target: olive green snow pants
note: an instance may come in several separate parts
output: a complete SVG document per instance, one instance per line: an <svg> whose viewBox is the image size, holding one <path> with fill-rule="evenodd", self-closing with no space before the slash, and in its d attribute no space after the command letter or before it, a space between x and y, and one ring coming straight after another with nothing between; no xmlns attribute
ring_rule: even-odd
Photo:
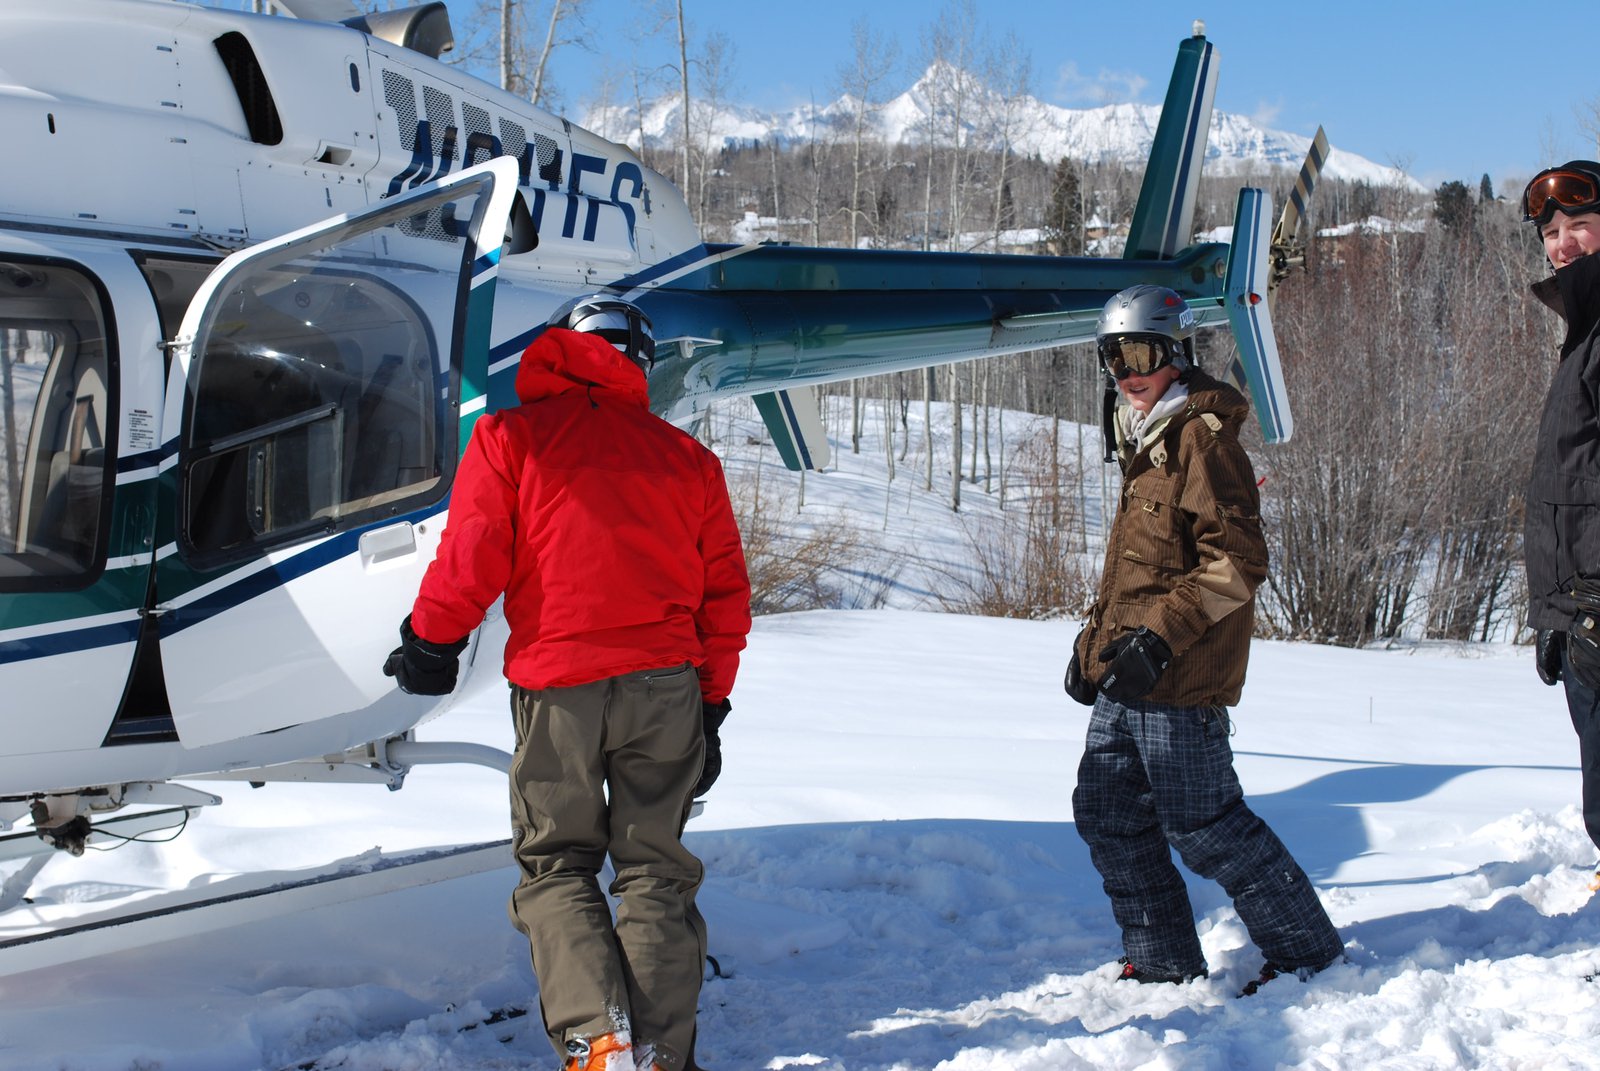
<svg viewBox="0 0 1600 1071"><path fill-rule="evenodd" d="M680 1071L691 1052L706 948L706 929L695 902L704 867L680 841L705 753L697 669L684 665L627 674L582 685L534 691L512 687L517 749L510 774L514 851L523 876L509 903L512 921L529 939L546 1032L563 1058L566 1040L628 1030L637 1048L654 1044L656 1062L667 1071ZM617 900L615 920L597 878L609 853L616 874L609 891Z"/></svg>

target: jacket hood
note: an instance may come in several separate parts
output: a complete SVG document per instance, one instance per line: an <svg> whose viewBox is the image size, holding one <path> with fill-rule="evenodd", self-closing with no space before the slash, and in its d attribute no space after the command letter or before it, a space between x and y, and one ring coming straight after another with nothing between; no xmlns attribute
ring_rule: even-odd
<svg viewBox="0 0 1600 1071"><path fill-rule="evenodd" d="M1197 369L1190 373L1187 383L1190 395L1190 410L1215 414L1236 436L1249 412L1249 404L1243 394L1233 387L1217 380L1205 372Z"/></svg>
<svg viewBox="0 0 1600 1071"><path fill-rule="evenodd" d="M515 382L516 395L524 403L547 399L570 391L595 388L614 392L648 406L647 382L642 370L609 343L595 335L551 327L535 338L522 355Z"/></svg>

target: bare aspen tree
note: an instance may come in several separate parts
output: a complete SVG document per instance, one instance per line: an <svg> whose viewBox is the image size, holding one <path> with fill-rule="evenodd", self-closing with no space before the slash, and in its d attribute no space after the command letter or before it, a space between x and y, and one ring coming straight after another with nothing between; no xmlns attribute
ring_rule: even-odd
<svg viewBox="0 0 1600 1071"><path fill-rule="evenodd" d="M959 249L965 213L966 189L973 148L967 130L977 88L971 68L978 54L980 35L974 0L950 0L925 34L924 47L930 63L922 84L929 104L930 165L929 184L934 180L934 146L946 144L947 166L945 249ZM931 212L931 188L927 206Z"/></svg>
<svg viewBox="0 0 1600 1071"><path fill-rule="evenodd" d="M500 0L499 38L500 68L500 87L510 93L521 95L520 80L515 71L515 36L513 30L513 10L516 5L516 0Z"/></svg>
<svg viewBox="0 0 1600 1071"><path fill-rule="evenodd" d="M860 223L862 219L862 186L867 171L868 125L883 105L882 88L896 70L898 47L894 39L887 39L873 30L864 19L857 19L852 27L852 59L838 70L837 82L851 109L852 143L850 200L847 206L850 248L858 248L860 241Z"/></svg>
<svg viewBox="0 0 1600 1071"><path fill-rule="evenodd" d="M962 411L959 366L952 364L946 366L949 381L948 402L951 424L950 458L951 462L950 506L952 511L959 511L961 503L961 490L963 458Z"/></svg>
<svg viewBox="0 0 1600 1071"><path fill-rule="evenodd" d="M991 494L994 489L994 468L992 464L993 459L989 452L989 389L994 374L995 360L986 360L982 365L982 378L984 378L984 389L982 389L982 408L984 408L984 491ZM973 443L973 451L978 447L978 443Z"/></svg>
<svg viewBox="0 0 1600 1071"><path fill-rule="evenodd" d="M985 125L991 130L989 150L997 157L993 187L994 208L991 227L994 251L1002 251L1002 234L1018 224L1012 216L1014 203L1009 198L1012 160L1017 143L1033 134L1033 118L1039 114L1026 108L1031 99L1031 59L1014 33L1008 33L984 64L985 80L990 90L983 98L990 112Z"/></svg>
<svg viewBox="0 0 1600 1071"><path fill-rule="evenodd" d="M703 228L708 224L707 214L709 185L717 168L715 162L719 149L714 143L719 108L726 98L734 60L733 40L719 30L706 35L698 64L701 74L701 91L699 103L699 136L695 143L696 172L695 193L695 218Z"/></svg>
<svg viewBox="0 0 1600 1071"><path fill-rule="evenodd" d="M1600 159L1600 95L1575 106L1578 126L1590 139L1591 153L1594 158ZM1556 156L1550 155L1545 158L1555 160Z"/></svg>
<svg viewBox="0 0 1600 1071"><path fill-rule="evenodd" d="M557 47L565 42L557 35L562 26L581 21L583 0L552 0L545 38L534 66L534 72L529 99L534 105L540 105L546 99L545 86L545 77L549 60ZM580 35L573 40L582 40Z"/></svg>
<svg viewBox="0 0 1600 1071"><path fill-rule="evenodd" d="M1001 511L1005 509L1007 482L1006 443L1004 418L1008 408L1006 387L1014 372L1016 358L1008 357L1001 360L998 372L1000 380L999 391L1000 403L997 407L996 418L999 460L999 487L998 504Z"/></svg>
<svg viewBox="0 0 1600 1071"><path fill-rule="evenodd" d="M892 392L897 385L898 375L885 377L886 381L881 409L883 439L885 455L886 482L891 482L895 479L897 468L894 444L895 440L895 424L894 415L897 404Z"/></svg>
<svg viewBox="0 0 1600 1071"><path fill-rule="evenodd" d="M686 27L683 10L683 0L676 0L676 21L678 33L678 69L680 76L680 93L682 125L679 174L676 182L682 190L688 191L690 187L690 156L692 140L690 110L690 86ZM698 215L694 218L697 224L703 225L703 221Z"/></svg>
<svg viewBox="0 0 1600 1071"><path fill-rule="evenodd" d="M1060 380L1061 349L1051 349L1040 363L1048 377L1048 393L1050 422L1048 470L1052 489L1061 487L1060 443L1061 427L1063 417ZM1060 512L1061 497L1057 495L1052 499L1050 519L1052 524L1061 524L1063 519Z"/></svg>
<svg viewBox="0 0 1600 1071"><path fill-rule="evenodd" d="M978 386L978 362L965 362L964 366L967 378L970 416L972 449L967 462L969 469L969 481L975 485L977 481L977 465L979 446L979 422L981 402Z"/></svg>
<svg viewBox="0 0 1600 1071"><path fill-rule="evenodd" d="M651 157L647 150L648 144L644 125L645 117L645 110L642 80L639 67L636 65L631 68L632 82L634 94L639 143L639 151L642 159L649 163Z"/></svg>
<svg viewBox="0 0 1600 1071"><path fill-rule="evenodd" d="M773 215L775 219L781 219L782 213L780 192L781 192L778 164L777 137L773 136L768 138L769 159L771 167L771 184L773 204Z"/></svg>
<svg viewBox="0 0 1600 1071"><path fill-rule="evenodd" d="M862 430L862 403L859 379L852 379L849 384L849 394L851 413L850 434L852 453L859 455Z"/></svg>
<svg viewBox="0 0 1600 1071"><path fill-rule="evenodd" d="M550 108L552 94L547 91L545 77L550 59L558 48L567 44L584 44L585 38L582 16L585 0L551 0L542 43L534 56L527 19L530 9L526 0L481 0L466 22L468 29L462 37L470 42L479 37L472 27L481 28L492 4L495 29L492 33L501 88L538 106ZM487 59L480 50L480 44L469 44L451 62L472 63ZM562 32L570 28L572 32L563 38Z"/></svg>

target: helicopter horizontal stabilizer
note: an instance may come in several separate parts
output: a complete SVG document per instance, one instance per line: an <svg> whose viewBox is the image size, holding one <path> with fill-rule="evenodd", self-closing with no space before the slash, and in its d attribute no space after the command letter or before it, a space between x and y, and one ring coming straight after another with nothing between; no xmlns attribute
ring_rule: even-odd
<svg viewBox="0 0 1600 1071"><path fill-rule="evenodd" d="M821 420L815 393L811 387L796 387L769 393L755 395L753 399L787 468L794 471L806 469L822 471L830 460L830 447Z"/></svg>
<svg viewBox="0 0 1600 1071"><path fill-rule="evenodd" d="M1237 347L1237 358L1267 444L1288 442L1294 430L1268 300L1271 265L1270 248L1272 203L1270 195L1262 190L1248 187L1240 189L1232 241L1227 261L1224 289L1224 304Z"/></svg>

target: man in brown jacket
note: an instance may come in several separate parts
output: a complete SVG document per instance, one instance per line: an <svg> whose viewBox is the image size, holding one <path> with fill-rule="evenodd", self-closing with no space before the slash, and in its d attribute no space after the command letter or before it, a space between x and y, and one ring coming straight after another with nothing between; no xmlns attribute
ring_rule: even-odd
<svg viewBox="0 0 1600 1071"><path fill-rule="evenodd" d="M1185 885L1170 856L1175 847L1189 869L1222 885L1266 961L1259 976L1244 988L1247 994L1281 973L1306 978L1343 958L1343 944L1304 872L1270 828L1247 807L1233 766L1227 709L1241 697L1253 627L1253 597L1268 568L1255 477L1237 434L1249 407L1241 394L1200 371L1193 361L1194 316L1181 297L1167 288L1143 285L1120 292L1104 308L1097 327L1100 360L1122 395L1113 423L1124 488L1108 541L1100 592L1075 643L1065 685L1073 699L1094 707L1073 801L1077 829L1087 843L1123 934L1123 980L1180 983L1208 975Z"/></svg>

